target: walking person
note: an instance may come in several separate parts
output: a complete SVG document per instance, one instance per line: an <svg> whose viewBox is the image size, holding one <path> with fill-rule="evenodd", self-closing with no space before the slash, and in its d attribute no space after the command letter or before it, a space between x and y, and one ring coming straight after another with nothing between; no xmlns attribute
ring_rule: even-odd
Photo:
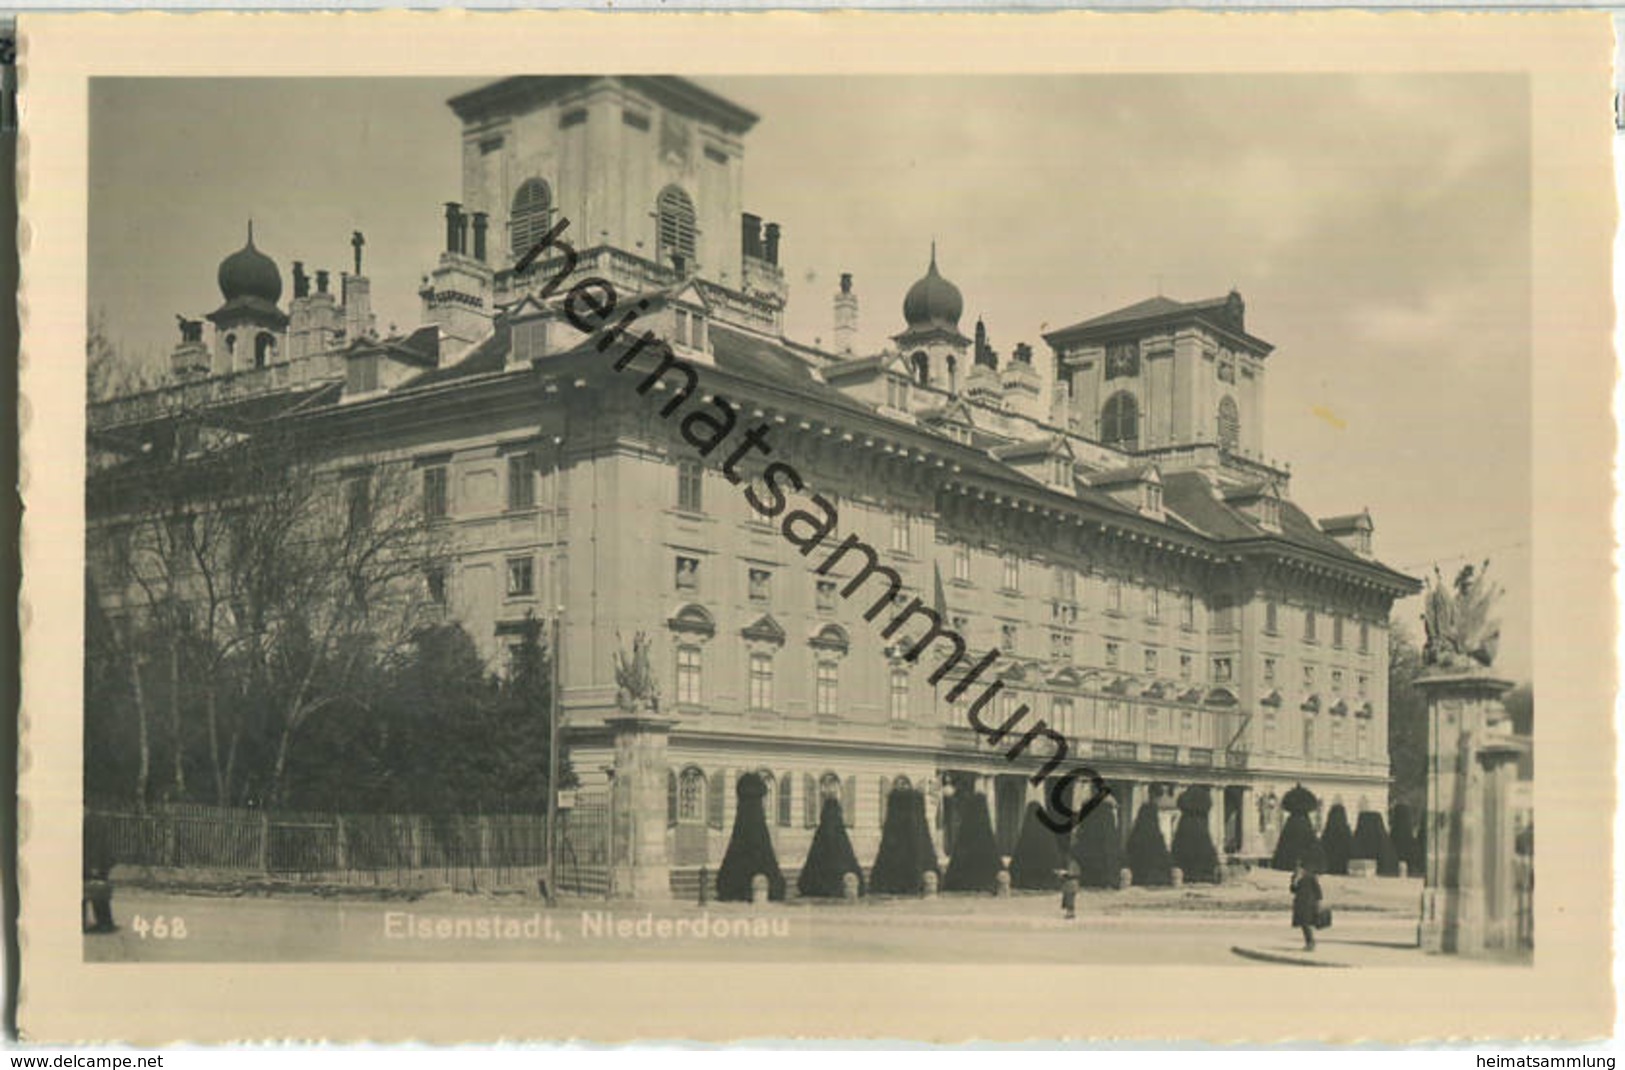
<svg viewBox="0 0 1625 1070"><path fill-rule="evenodd" d="M1060 872L1061 880L1061 906L1065 920L1074 920L1076 916L1076 901L1080 883L1081 869L1076 859L1069 854L1065 870Z"/></svg>
<svg viewBox="0 0 1625 1070"><path fill-rule="evenodd" d="M1295 863L1290 889L1293 895L1292 925L1304 932L1304 951L1315 951L1315 930L1318 926L1322 897L1322 891L1317 876L1309 870L1303 860L1299 859Z"/></svg>

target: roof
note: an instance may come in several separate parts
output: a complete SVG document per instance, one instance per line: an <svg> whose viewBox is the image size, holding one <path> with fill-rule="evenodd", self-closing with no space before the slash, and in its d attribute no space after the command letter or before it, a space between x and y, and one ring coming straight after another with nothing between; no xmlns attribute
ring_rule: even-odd
<svg viewBox="0 0 1625 1070"><path fill-rule="evenodd" d="M1043 334L1044 339L1051 344L1085 340L1091 337L1121 334L1124 327L1194 319L1240 340L1262 355L1271 351L1273 346L1245 331L1244 306L1239 294L1233 291L1226 295L1184 303L1161 295Z"/></svg>
<svg viewBox="0 0 1625 1070"><path fill-rule="evenodd" d="M714 123L729 133L741 135L749 131L759 119L756 114L685 78L665 75L556 75L510 77L451 98L447 104L464 123L471 123L495 116L525 111L546 105L598 82L617 81L648 96L664 107Z"/></svg>

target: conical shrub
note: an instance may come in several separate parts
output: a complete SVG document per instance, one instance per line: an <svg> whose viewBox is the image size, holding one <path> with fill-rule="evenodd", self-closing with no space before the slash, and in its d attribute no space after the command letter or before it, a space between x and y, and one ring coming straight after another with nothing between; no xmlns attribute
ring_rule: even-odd
<svg viewBox="0 0 1625 1070"><path fill-rule="evenodd" d="M925 869L935 869L934 850L927 856L921 847L929 848L929 830L925 828L923 799L907 788L895 788L889 794L882 836L870 877L870 890L876 894L915 895L921 894Z"/></svg>
<svg viewBox="0 0 1625 1070"><path fill-rule="evenodd" d="M1019 836L1010 867L1012 887L1031 890L1056 890L1060 883L1058 871L1063 870L1066 864L1060 841L1055 832L1047 828L1038 820L1039 804L1031 801L1027 806Z"/></svg>
<svg viewBox="0 0 1625 1070"><path fill-rule="evenodd" d="M1080 867L1080 882L1083 886L1099 888L1117 888L1122 866L1120 846L1121 842L1118 821L1118 809L1115 799L1109 798L1085 817L1074 833L1072 851Z"/></svg>
<svg viewBox="0 0 1625 1070"><path fill-rule="evenodd" d="M1407 804L1398 804L1393 808L1391 824L1392 835L1391 840L1398 859L1406 863L1408 875L1414 877L1424 876L1425 854L1422 839L1421 823L1412 809Z"/></svg>
<svg viewBox="0 0 1625 1070"><path fill-rule="evenodd" d="M1209 830L1209 816L1212 806L1211 794L1206 786L1196 784L1182 792L1177 801L1180 814L1173 838L1172 851L1173 863L1181 868L1185 881L1218 881L1219 858Z"/></svg>
<svg viewBox="0 0 1625 1070"><path fill-rule="evenodd" d="M1346 809L1342 804L1335 804L1329 809L1321 835L1321 843L1326 859L1326 872L1332 874L1347 874L1349 870L1348 864L1353 846L1353 835L1348 820Z"/></svg>
<svg viewBox="0 0 1625 1070"><path fill-rule="evenodd" d="M727 901L751 901L753 877L761 873L768 878L770 900L782 901L785 896L785 882L776 859L766 820L763 801L767 788L758 775L747 772L738 779L736 790L737 808L730 840L716 878L717 899Z"/></svg>
<svg viewBox="0 0 1625 1070"><path fill-rule="evenodd" d="M1327 859L1307 813L1292 813L1285 823L1277 842L1271 865L1276 870L1291 871L1300 860L1307 867L1318 873L1325 871Z"/></svg>
<svg viewBox="0 0 1625 1070"><path fill-rule="evenodd" d="M943 881L943 890L948 891L991 892L996 890L997 875L1001 868L993 833L987 800L985 794L963 791L954 797L953 804L959 813L959 825L953 850Z"/></svg>
<svg viewBox="0 0 1625 1070"><path fill-rule="evenodd" d="M844 898L844 880L847 873L856 873L859 881L859 893L863 894L865 881L864 875L848 836L839 799L833 796L823 798L819 822L797 881L798 892L802 897L831 898Z"/></svg>
<svg viewBox="0 0 1625 1070"><path fill-rule="evenodd" d="M1140 807L1126 847L1135 886L1162 886L1170 884L1172 861L1160 827L1159 808L1149 800Z"/></svg>
<svg viewBox="0 0 1625 1070"><path fill-rule="evenodd" d="M1359 859L1371 859L1376 861L1378 876L1398 876L1398 858L1380 813L1366 810L1359 815L1353 838L1351 857Z"/></svg>
<svg viewBox="0 0 1625 1070"><path fill-rule="evenodd" d="M922 877L928 871L936 874L940 881L941 871L937 858L931 833L924 790L916 789L910 792L910 806L912 813L912 826L915 832L916 844L915 854Z"/></svg>

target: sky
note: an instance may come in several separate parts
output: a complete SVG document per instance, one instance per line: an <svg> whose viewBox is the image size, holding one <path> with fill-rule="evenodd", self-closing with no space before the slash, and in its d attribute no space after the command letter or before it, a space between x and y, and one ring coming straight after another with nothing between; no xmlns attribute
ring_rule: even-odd
<svg viewBox="0 0 1625 1070"><path fill-rule="evenodd" d="M785 333L802 340L831 339L831 300L841 272L851 272L861 304L859 350L875 351L902 327L901 300L937 245L939 268L965 295L964 333L982 316L1001 359L1025 340L1047 380L1050 364L1041 333L1159 294L1187 301L1239 290L1247 301L1248 330L1278 347L1267 362L1264 453L1292 464L1291 497L1314 517L1371 509L1381 559L1416 576L1487 558L1505 591L1500 669L1514 679L1531 679L1530 128L1526 82L1504 75L1184 75L703 77L697 80L762 117L745 141L745 209L783 226L782 260L791 288ZM254 219L256 245L279 262L289 296L291 261L347 271L352 230L366 232L366 267L381 328L418 325L417 285L442 246L442 202L460 197L460 127L444 101L478 80L316 79L96 79L91 92L90 305L126 358L160 366L177 337L174 315L200 316L220 303L214 272ZM1393 617L1420 638L1419 598L1397 604Z"/></svg>

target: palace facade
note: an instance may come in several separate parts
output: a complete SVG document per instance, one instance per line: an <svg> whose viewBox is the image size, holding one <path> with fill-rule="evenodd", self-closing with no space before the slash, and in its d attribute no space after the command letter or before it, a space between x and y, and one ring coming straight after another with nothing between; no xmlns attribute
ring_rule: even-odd
<svg viewBox="0 0 1625 1070"><path fill-rule="evenodd" d="M235 427L291 422L339 468L362 460L411 465L426 513L452 546L450 564L425 576L422 595L465 626L499 670L529 618L559 621L564 735L585 790L613 781L638 863L662 882L719 863L731 828L737 775L759 771L782 865L800 865L825 794L840 796L859 858L874 858L887 791L900 780L925 790L941 853L953 848L942 799L957 790L986 792L1002 849L1010 850L1044 756L980 743L948 679L929 683L940 648L909 661L910 634L883 636L867 597L842 594L864 568L858 554L828 561L840 538L858 535L966 640L973 657L997 649L998 723L1024 702L1110 783L1126 814L1150 798L1167 808L1183 785L1212 786L1214 842L1243 857L1266 854L1280 819L1273 805L1296 782L1353 811L1387 810L1387 638L1391 603L1419 585L1375 559L1368 514L1311 518L1291 500L1289 470L1264 455L1264 385L1273 347L1250 332L1240 294L1186 303L1159 296L1046 334L1056 376L1046 386L1025 343L1000 356L981 321L964 330L962 297L931 250L882 353L854 352L859 304L851 275L841 278L828 348L784 338L780 227L744 209L742 169L754 114L680 77L511 77L449 101L463 125L461 199L443 205L444 249L422 279L422 327L391 338L377 332L359 233L341 279L292 263L292 295L284 307L281 267L249 241L219 266L220 307L183 327L165 387L91 406L91 451L113 462L92 479L117 478L117 457L139 451L175 405L239 413ZM698 403L727 405L805 479L802 506L815 494L840 518L836 535L808 554L746 499L764 464L754 456L737 486L722 449L704 456L681 421L660 416L678 381L640 367L623 373L564 312L571 286L595 277L699 375ZM639 631L652 637L662 699L636 723L618 703L613 656ZM92 541L120 518L91 515Z"/></svg>

